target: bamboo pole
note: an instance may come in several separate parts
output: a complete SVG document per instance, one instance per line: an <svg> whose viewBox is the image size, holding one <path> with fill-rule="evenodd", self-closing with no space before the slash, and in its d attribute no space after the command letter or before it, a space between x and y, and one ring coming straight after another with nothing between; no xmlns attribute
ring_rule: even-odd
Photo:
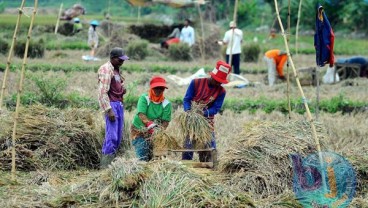
<svg viewBox="0 0 368 208"><path fill-rule="evenodd" d="M57 34L58 29L60 20L61 13L62 11L63 3L61 3L60 6L57 20L55 28L55 32L53 33Z"/></svg>
<svg viewBox="0 0 368 208"><path fill-rule="evenodd" d="M34 0L34 7L27 36L27 40L26 43L25 48L22 65L21 74L18 90L17 95L16 108L15 112L13 129L12 136L12 162L11 177L14 182L15 179L16 172L15 155L16 153L15 148L16 136L17 124L19 116L20 100L21 95L23 88L23 83L28 53L30 39L31 37L32 29L37 10L38 2L38 0Z"/></svg>
<svg viewBox="0 0 368 208"><path fill-rule="evenodd" d="M201 55L202 59L202 63L205 64L205 42L204 27L202 14L199 3L196 3L197 9L198 9L198 13L200 18L201 28L202 38L200 48Z"/></svg>
<svg viewBox="0 0 368 208"><path fill-rule="evenodd" d="M301 12L302 0L300 0L299 5L298 12L297 21L296 30L295 45L295 50L297 56L298 53L298 39L299 27Z"/></svg>
<svg viewBox="0 0 368 208"><path fill-rule="evenodd" d="M291 110L290 93L290 81L289 70L289 66L290 64L288 59L287 64L287 92L288 108L288 118L291 119ZM290 28L290 24L291 2L292 1L288 0L288 31L287 42L289 45L289 38L291 33Z"/></svg>
<svg viewBox="0 0 368 208"><path fill-rule="evenodd" d="M235 28L233 28L232 31L232 38L230 40L230 48L229 61L229 65L232 66L232 54L233 42L235 30ZM238 0L235 1L234 9L233 20L236 25L237 14L238 2Z"/></svg>
<svg viewBox="0 0 368 208"><path fill-rule="evenodd" d="M19 29L19 25L21 17L23 13L23 9L25 2L25 0L22 0L18 13L18 15L16 25L14 31L13 37L10 49L8 54L6 68L4 74L1 92L0 99L0 110L2 109L4 96L6 88L8 72L9 72L11 61L13 56L14 46L16 41L17 35Z"/></svg>
<svg viewBox="0 0 368 208"><path fill-rule="evenodd" d="M323 170L323 161L319 139L317 136L316 130L310 110L303 90L296 70L292 59L290 55L290 52L289 47L287 43L287 39L285 33L280 16L278 7L277 2L277 0L274 0L275 7L277 16L282 33L286 50L287 52L288 58L290 62L299 91L302 97L303 103L306 110L308 120L310 124L312 132L312 135L315 141L319 157L321 167L322 167ZM322 182L324 190L326 190L326 186L325 175L324 171L322 171Z"/></svg>

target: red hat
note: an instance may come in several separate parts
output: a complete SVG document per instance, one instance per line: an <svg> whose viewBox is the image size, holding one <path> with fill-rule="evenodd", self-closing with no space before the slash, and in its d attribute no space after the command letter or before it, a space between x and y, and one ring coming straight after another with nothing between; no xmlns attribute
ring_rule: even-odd
<svg viewBox="0 0 368 208"><path fill-rule="evenodd" d="M231 66L225 62L223 61L217 61L216 66L210 74L212 78L221 83L226 84L230 81L227 80L227 76L230 74L231 70Z"/></svg>
<svg viewBox="0 0 368 208"><path fill-rule="evenodd" d="M156 76L152 77L152 78L150 82L150 88L152 88L152 89L156 87L163 87L168 88L166 84L166 80L163 77L159 76Z"/></svg>

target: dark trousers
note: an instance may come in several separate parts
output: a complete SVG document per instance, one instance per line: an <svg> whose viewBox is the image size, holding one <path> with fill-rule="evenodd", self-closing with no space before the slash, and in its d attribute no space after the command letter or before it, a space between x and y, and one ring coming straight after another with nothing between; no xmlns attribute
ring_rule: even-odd
<svg viewBox="0 0 368 208"><path fill-rule="evenodd" d="M238 74L239 76L240 72L240 54L232 54L232 70L233 68L232 72L235 74ZM229 63L229 55L226 55L226 63Z"/></svg>
<svg viewBox="0 0 368 208"><path fill-rule="evenodd" d="M199 158L200 162L208 162L212 159L211 157L211 153L209 152L199 152ZM212 132L212 137L211 141L207 144L205 148L212 148L216 149L216 143L215 139L214 132ZM193 152L186 152L182 153L182 160L192 160L193 158ZM193 149L194 145L190 140L188 136L184 142L184 148L187 149Z"/></svg>

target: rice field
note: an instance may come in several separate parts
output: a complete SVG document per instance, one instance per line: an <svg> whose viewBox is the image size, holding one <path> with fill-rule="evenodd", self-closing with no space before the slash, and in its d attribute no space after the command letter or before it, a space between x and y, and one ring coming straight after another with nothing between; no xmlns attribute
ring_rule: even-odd
<svg viewBox="0 0 368 208"><path fill-rule="evenodd" d="M129 128L135 113L134 109L125 112L125 124L124 141L115 161L106 170L99 170L100 151L104 133L104 123L102 113L94 108L94 103L81 107L69 106L57 108L38 104L22 107L17 146L17 181L10 181L10 153L13 112L9 109L0 111L0 206L5 207L302 207L293 193L293 170L289 155L297 152L304 156L317 151L305 113L292 112L289 119L288 115L278 110L249 110L226 109L215 117L215 135L217 143L219 166L213 170L192 168L180 161L181 155L175 154L163 159L146 163L137 160L129 138ZM315 122L323 151L331 151L339 154L348 159L353 166L358 178L356 193L350 207L368 207L368 158L366 153L368 149L368 110L361 111L329 113L322 111ZM73 94L73 99L83 99L96 100L97 82L96 69L107 60L92 62L82 62L81 57L89 52L82 50L64 50L60 48L46 51L44 59L29 59L29 66L46 65L68 65L77 69L83 68L89 70L55 71L44 70L27 71L25 83L24 93L44 94L37 85L37 77L51 80L56 84L66 86L60 94ZM147 91L151 76L159 74L166 77L177 68L176 75L184 78L190 76L192 72L203 67L208 71L212 69L217 59L195 60L188 62L176 62L158 58L152 54L143 61L130 60L124 63L122 70L130 94L136 96ZM251 100L266 100L274 102L286 99L286 82L270 87L264 84L266 66L260 60L254 63L241 63L242 75L253 84L244 88L227 88L226 100L236 106L236 102ZM173 119L166 132L158 133L155 145L159 150L170 144L170 148L180 148L184 138L178 137L188 134L201 134L202 143L208 140L208 128L197 128L203 125L203 121L194 114L190 119L184 115L181 105L175 104ZM352 101L368 103L366 92L368 85L367 78L341 81L333 85L321 85L320 94L321 101L340 97ZM186 91L186 87L178 86L174 81L167 79L169 89L165 92L166 98L174 100L181 99ZM315 55L301 54L292 57L298 69L314 65ZM13 69L8 76L8 97L16 92L20 73L18 69ZM312 103L316 100L316 86L303 86L308 101ZM301 100L300 92L292 81L290 95L293 100ZM162 73L152 70L155 66L170 69ZM6 56L0 53L0 64L6 64ZM22 60L15 57L12 62L19 66ZM127 67L139 69L135 71L123 70ZM5 73L0 70L0 81ZM59 88L55 85L49 85L55 87L57 93ZM321 77L326 69L321 69ZM337 58L346 56L337 54ZM196 154L195 161L199 161Z"/></svg>

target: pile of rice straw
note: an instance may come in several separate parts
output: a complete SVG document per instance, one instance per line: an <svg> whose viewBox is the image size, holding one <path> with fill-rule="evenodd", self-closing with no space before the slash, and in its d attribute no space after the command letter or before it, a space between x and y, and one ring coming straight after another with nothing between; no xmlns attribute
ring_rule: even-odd
<svg viewBox="0 0 368 208"><path fill-rule="evenodd" d="M310 123L299 121L267 122L256 121L247 124L244 130L239 136L240 137L234 146L229 147L220 158L220 168L222 172L228 173L232 173L229 184L235 186L244 191L248 191L255 194L257 197L262 198L281 194L288 190L292 190L293 173L292 166L289 155L297 153L304 156L310 153L316 153L315 145L310 128ZM326 133L321 127L317 125L317 132L321 145L326 138Z"/></svg>
<svg viewBox="0 0 368 208"><path fill-rule="evenodd" d="M18 170L53 169L75 169L79 167L95 168L99 166L99 162L101 147L101 128L94 120L94 111L83 109L72 109L62 110L54 108L50 108L40 105L20 109L16 135L16 167ZM13 123L12 117L9 113L6 118L1 117L2 131L0 134L0 170L9 170L11 163L11 146Z"/></svg>

